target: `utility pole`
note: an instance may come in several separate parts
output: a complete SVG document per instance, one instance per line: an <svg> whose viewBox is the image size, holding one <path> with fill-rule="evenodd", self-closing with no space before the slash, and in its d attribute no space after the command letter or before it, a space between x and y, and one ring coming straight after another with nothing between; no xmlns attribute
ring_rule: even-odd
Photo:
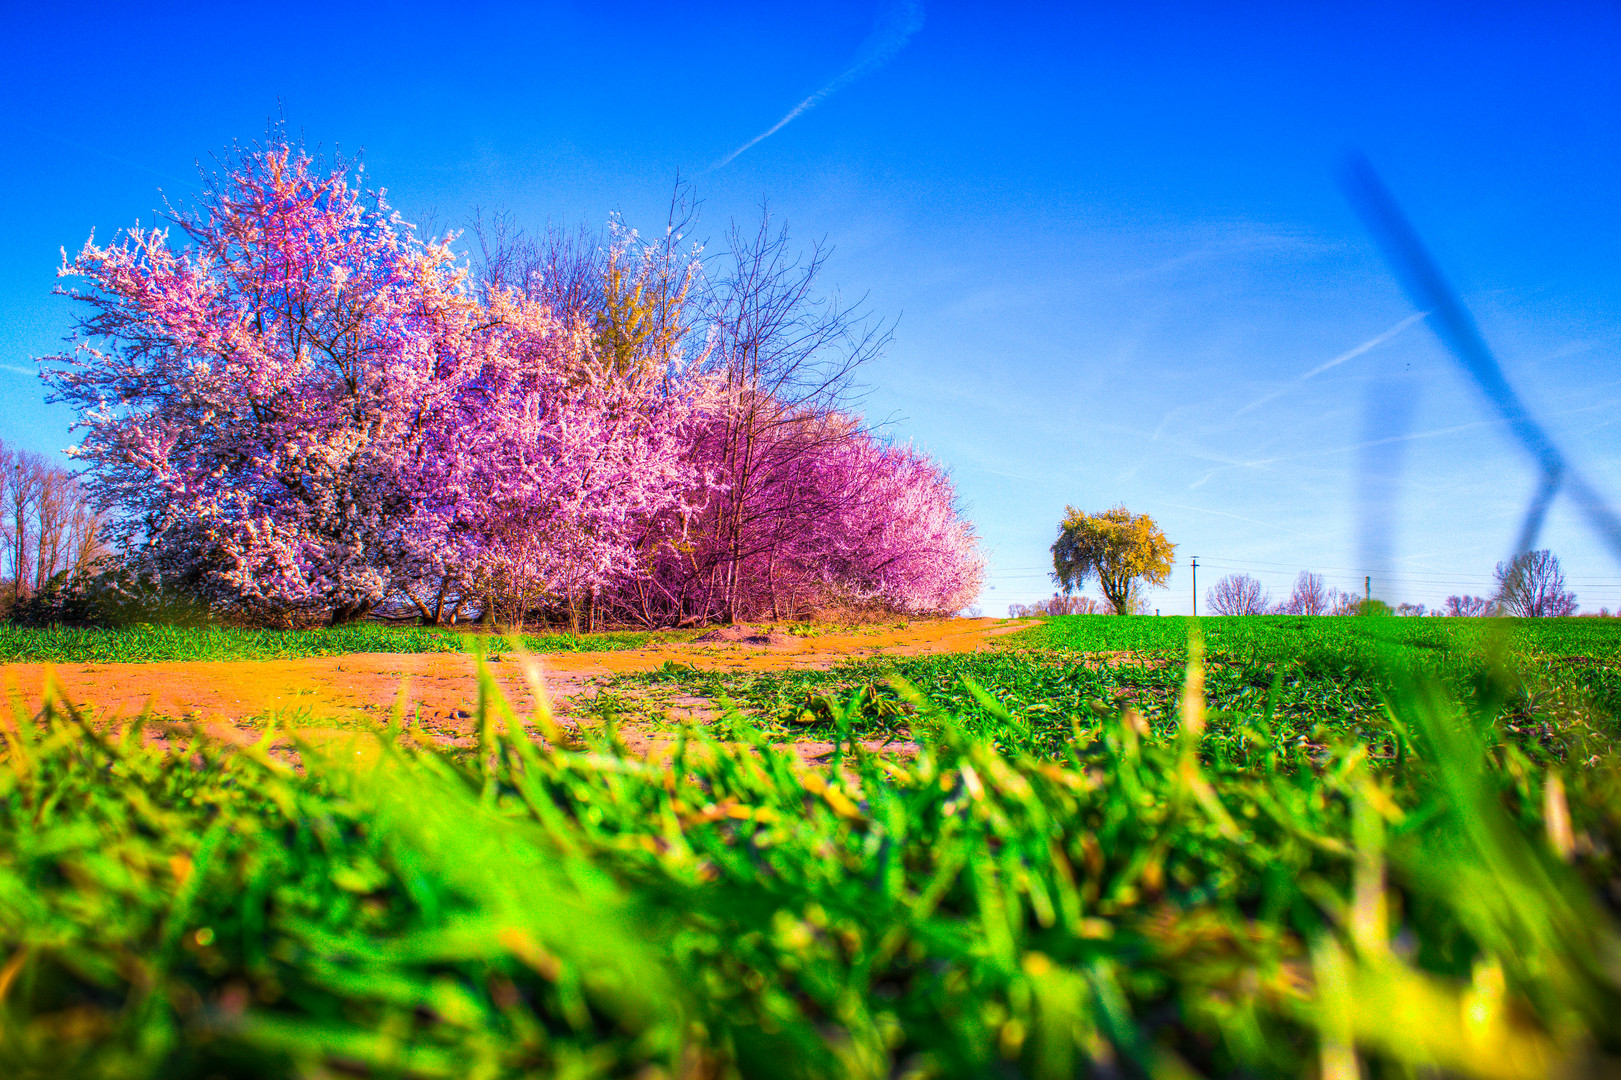
<svg viewBox="0 0 1621 1080"><path fill-rule="evenodd" d="M1197 614L1197 571L1198 567L1197 556L1192 556L1192 612L1195 617Z"/></svg>
<svg viewBox="0 0 1621 1080"><path fill-rule="evenodd" d="M1365 602L1371 601L1371 575L1365 577Z"/></svg>

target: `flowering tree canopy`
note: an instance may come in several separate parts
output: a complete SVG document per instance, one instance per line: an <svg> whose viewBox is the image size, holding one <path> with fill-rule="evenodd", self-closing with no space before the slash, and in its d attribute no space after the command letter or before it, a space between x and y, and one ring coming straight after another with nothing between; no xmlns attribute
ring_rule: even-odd
<svg viewBox="0 0 1621 1080"><path fill-rule="evenodd" d="M431 442L417 478L420 525L414 534L430 570L461 589L507 597L519 606L553 596L572 603L634 575L643 565L637 542L641 523L664 512L689 513L684 501L698 485L700 473L688 454L685 435L696 411L705 405L707 386L700 378L671 385L651 371L625 371L616 355L590 349L581 326L564 329L547 309L507 293L490 298L497 342L477 383L461 396L455 416Z"/></svg>
<svg viewBox="0 0 1621 1080"><path fill-rule="evenodd" d="M105 507L118 514L117 537L152 554L168 573L259 610L328 610L337 621L366 612L386 595L412 512L399 481L424 431L436 425L466 374L477 369L483 316L447 246L417 242L377 196L364 197L341 168L322 174L309 158L285 143L243 153L202 196L200 210L173 219L192 246L171 249L168 230L131 230L105 248L90 242L60 273L86 279L91 313L78 321L79 348L47 373L60 399L78 407L82 440L73 452L92 467L92 486Z"/></svg>
<svg viewBox="0 0 1621 1080"><path fill-rule="evenodd" d="M74 351L44 359L55 398L76 407L90 490L125 556L224 610L266 621L349 620L403 596L428 621L452 621L468 600L488 614L504 601L513 613L599 603L649 623L781 608L779 591L837 593L913 611L952 610L970 601L980 585L972 528L957 515L948 478L923 456L876 442L847 417L785 401L761 410L774 390L728 377L685 354L685 340L712 340L688 319L699 267L669 243L644 246L624 230L580 279L601 278L566 305L540 275L475 280L446 239L422 240L342 161L327 169L283 138L234 153L191 211L171 213L171 229L129 229L105 247L90 241L59 273L84 282ZM775 419L748 429L747 462L739 463L738 417Z"/></svg>
<svg viewBox="0 0 1621 1080"><path fill-rule="evenodd" d="M820 464L817 479L824 491L823 502L834 507L819 530L807 530L814 540L801 542L812 565L819 564L825 582L836 583L860 597L908 612L951 612L969 605L981 589L983 563L976 551L972 526L957 513L951 481L934 463L909 448L886 446L865 435L836 447Z"/></svg>

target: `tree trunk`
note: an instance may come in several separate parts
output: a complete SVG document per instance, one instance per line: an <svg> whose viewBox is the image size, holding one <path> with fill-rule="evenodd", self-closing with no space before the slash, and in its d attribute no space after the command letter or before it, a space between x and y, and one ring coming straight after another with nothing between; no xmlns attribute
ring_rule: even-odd
<svg viewBox="0 0 1621 1080"><path fill-rule="evenodd" d="M448 582L443 582L431 608L408 587L402 587L403 592L417 610L424 626L444 626L445 602Z"/></svg>
<svg viewBox="0 0 1621 1080"><path fill-rule="evenodd" d="M767 581L772 613L772 623L778 622L781 618L774 571L775 557L775 550L774 548L767 558Z"/></svg>

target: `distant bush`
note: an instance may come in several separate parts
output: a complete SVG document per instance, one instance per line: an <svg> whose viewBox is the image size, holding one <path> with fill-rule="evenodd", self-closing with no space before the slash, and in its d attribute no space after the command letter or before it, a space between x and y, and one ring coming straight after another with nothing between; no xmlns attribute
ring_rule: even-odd
<svg viewBox="0 0 1621 1080"><path fill-rule="evenodd" d="M1492 599L1465 594L1461 596L1453 595L1446 598L1445 615L1453 617L1483 617L1501 614L1497 603Z"/></svg>
<svg viewBox="0 0 1621 1080"><path fill-rule="evenodd" d="M1112 614L1112 609L1090 597L1077 595L1065 596L1056 594L1047 600L1026 605L1020 604L1010 604L1009 609L1009 618L1034 617L1043 617L1085 614Z"/></svg>
<svg viewBox="0 0 1621 1080"><path fill-rule="evenodd" d="M1364 598L1342 590L1332 593L1331 602L1326 614L1334 616L1341 616L1362 614Z"/></svg>
<svg viewBox="0 0 1621 1080"><path fill-rule="evenodd" d="M212 621L208 608L184 590L164 585L153 578L119 566L95 572L80 570L58 572L41 588L12 604L8 619L18 626L36 628L56 626L86 628L115 628L144 623L186 627L203 626Z"/></svg>

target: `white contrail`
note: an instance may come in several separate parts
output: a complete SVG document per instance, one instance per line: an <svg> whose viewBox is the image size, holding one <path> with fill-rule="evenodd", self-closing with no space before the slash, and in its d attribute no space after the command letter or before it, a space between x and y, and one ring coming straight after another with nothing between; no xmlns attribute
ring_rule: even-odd
<svg viewBox="0 0 1621 1080"><path fill-rule="evenodd" d="M916 0L889 0L879 10L872 33L864 40L851 63L845 70L791 109L780 121L710 166L710 172L722 168L744 152L777 132L792 121L845 86L887 63L924 24L924 5Z"/></svg>
<svg viewBox="0 0 1621 1080"><path fill-rule="evenodd" d="M1282 387L1236 410L1234 417L1241 415L1277 399L1299 384L1350 360L1362 355L1392 339L1426 316L1428 312L1418 312L1405 318L1386 331L1341 354L1296 378Z"/></svg>

